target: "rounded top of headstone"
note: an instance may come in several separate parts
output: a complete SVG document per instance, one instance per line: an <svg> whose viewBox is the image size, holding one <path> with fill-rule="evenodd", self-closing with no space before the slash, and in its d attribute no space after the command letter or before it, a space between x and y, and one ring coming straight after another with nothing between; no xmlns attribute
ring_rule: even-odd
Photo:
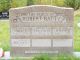
<svg viewBox="0 0 80 60"><path fill-rule="evenodd" d="M53 8L64 9L72 9L74 8L65 7L61 7L49 5L29 5L31 6L27 6L15 8L11 8L10 10L12 10L17 9L15 10L22 9L28 8L39 7L48 7Z"/></svg>

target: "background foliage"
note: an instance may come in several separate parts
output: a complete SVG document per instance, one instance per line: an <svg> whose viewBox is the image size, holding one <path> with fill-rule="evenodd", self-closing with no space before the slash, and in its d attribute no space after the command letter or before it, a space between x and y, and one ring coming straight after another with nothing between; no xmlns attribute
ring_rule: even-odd
<svg viewBox="0 0 80 60"><path fill-rule="evenodd" d="M10 6L10 0L0 0L0 11L4 11L9 10Z"/></svg>
<svg viewBox="0 0 80 60"><path fill-rule="evenodd" d="M75 9L75 10L78 9L79 9L80 5L80 0L0 0L0 12L5 11L7 11L11 8L21 7L25 6L34 5L38 5L36 4L41 5L48 5L61 6L71 7Z"/></svg>
<svg viewBox="0 0 80 60"><path fill-rule="evenodd" d="M80 8L80 0L66 0L64 1L65 5L66 6L71 7L75 9L75 10Z"/></svg>

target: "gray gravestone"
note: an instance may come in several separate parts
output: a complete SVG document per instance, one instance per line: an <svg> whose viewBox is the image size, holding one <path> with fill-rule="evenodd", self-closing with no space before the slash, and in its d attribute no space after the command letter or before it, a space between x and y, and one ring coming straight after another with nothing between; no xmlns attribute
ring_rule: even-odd
<svg viewBox="0 0 80 60"><path fill-rule="evenodd" d="M71 8L60 7L45 5L33 5L35 6L30 6L19 8L14 8L10 9L10 17L11 33L11 55L14 56L31 56L39 54L46 53L51 55L57 53L72 53L73 49L73 9Z"/></svg>

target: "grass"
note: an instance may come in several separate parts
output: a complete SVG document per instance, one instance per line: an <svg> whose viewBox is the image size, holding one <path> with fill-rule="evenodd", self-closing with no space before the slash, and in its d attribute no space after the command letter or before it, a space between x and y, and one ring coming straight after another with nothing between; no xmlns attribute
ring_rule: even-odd
<svg viewBox="0 0 80 60"><path fill-rule="evenodd" d="M52 57L51 57L47 55L44 55L36 56L31 60L80 60L80 58L78 58L74 56L69 55L59 54L60 55L55 55Z"/></svg>
<svg viewBox="0 0 80 60"><path fill-rule="evenodd" d="M10 40L9 42L10 38L10 34L9 30L10 32L9 25L9 21L7 20L0 20L0 48L3 48L4 50L5 51L10 50Z"/></svg>
<svg viewBox="0 0 80 60"><path fill-rule="evenodd" d="M80 57L76 57L73 55L67 55L61 54L50 56L47 54L42 54L32 57L12 57L8 60L80 60ZM2 60L4 59L5 60L3 57Z"/></svg>
<svg viewBox="0 0 80 60"><path fill-rule="evenodd" d="M79 47L80 43L80 27L77 26L77 23L80 23L80 16L76 16L74 22L74 50L76 51L80 51L80 45Z"/></svg>

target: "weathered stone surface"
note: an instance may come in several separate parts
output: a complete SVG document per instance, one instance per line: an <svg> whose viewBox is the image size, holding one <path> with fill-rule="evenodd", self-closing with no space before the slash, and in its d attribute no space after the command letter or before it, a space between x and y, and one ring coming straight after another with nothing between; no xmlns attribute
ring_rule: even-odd
<svg viewBox="0 0 80 60"><path fill-rule="evenodd" d="M10 18L11 34L11 55L14 56L31 56L36 55L42 53L48 53L52 55L52 54L57 53L72 53L73 49L73 9L71 8L60 7L45 5L33 5L35 6L30 6L19 8L14 8L10 9L9 14L10 12Z"/></svg>

